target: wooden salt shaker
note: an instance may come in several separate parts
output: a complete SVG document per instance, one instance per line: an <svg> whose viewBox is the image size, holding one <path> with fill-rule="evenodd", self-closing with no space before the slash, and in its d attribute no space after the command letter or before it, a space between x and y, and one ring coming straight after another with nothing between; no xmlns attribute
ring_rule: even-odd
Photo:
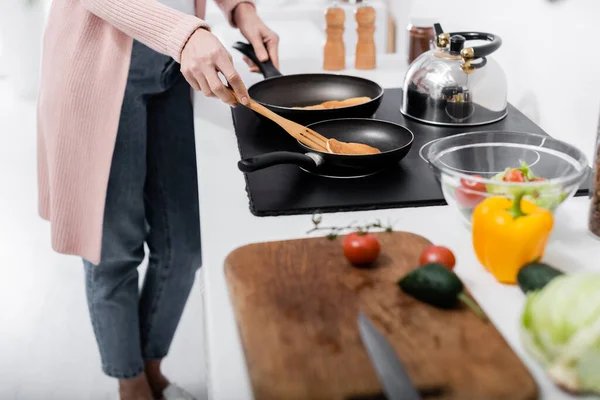
<svg viewBox="0 0 600 400"><path fill-rule="evenodd" d="M358 39L356 47L356 51L355 68L364 70L367 69L374 69L376 66L376 48L374 39L376 12L374 8L370 6L366 6L362 7L358 7L355 13L355 17L358 25L357 31L358 35Z"/></svg>
<svg viewBox="0 0 600 400"><path fill-rule="evenodd" d="M343 39L345 17L345 13L343 9L335 6L329 8L326 13L326 20L327 26L326 30L327 36L326 42L324 48L324 55L323 70L343 70L345 67L345 47Z"/></svg>

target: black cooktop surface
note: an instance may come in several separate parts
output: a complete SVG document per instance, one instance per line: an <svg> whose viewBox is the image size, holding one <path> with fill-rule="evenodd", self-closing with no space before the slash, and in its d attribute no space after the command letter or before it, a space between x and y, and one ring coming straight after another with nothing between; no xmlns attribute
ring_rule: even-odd
<svg viewBox="0 0 600 400"><path fill-rule="evenodd" d="M420 148L430 141L453 134L466 132L499 130L510 131L521 131L542 134L547 133L510 104L506 118L496 123L473 127L443 127L423 124L404 117L399 110L402 98L402 89L386 89L382 103L374 118L395 122L405 126L414 133L415 139L410 153L394 168L371 176L341 179L318 176L305 171L294 165L281 165L246 174L246 186L252 214L260 216L290 215L391 208L440 205L446 204L439 185L427 163L419 155ZM239 106L232 110L233 118L241 157L246 158L269 152L282 150L302 152L302 148L295 140L273 123L265 120L247 108ZM577 194L587 194L587 184Z"/></svg>

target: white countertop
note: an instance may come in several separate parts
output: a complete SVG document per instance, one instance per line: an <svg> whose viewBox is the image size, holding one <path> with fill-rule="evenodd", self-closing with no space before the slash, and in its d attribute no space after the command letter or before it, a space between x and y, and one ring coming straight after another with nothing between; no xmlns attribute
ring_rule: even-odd
<svg viewBox="0 0 600 400"><path fill-rule="evenodd" d="M311 226L310 215L267 217L255 217L250 213L243 174L236 168L239 156L230 109L215 100L196 95L195 101L201 223L202 233L205 315L209 397L218 400L243 400L252 398L250 382L224 276L223 263L227 255L236 248L250 243L307 237L305 233ZM517 329L524 298L518 287L501 285L479 265L472 250L470 233L448 206L323 214L326 224L344 224L354 221L371 221L376 218L398 221L394 229L417 233L438 244L449 246L458 257L456 271L499 330L529 368L537 381L543 399L574 399L560 391L547 379L542 370L523 350L518 340ZM590 261L597 258L600 253L600 243L586 231L589 198L573 198L566 203L557 211L555 228L544 259L569 273L594 268ZM379 69L372 71L360 71L348 70L343 73L371 78L385 87L400 87L406 66L401 56L386 55L379 58ZM317 72L321 69L318 60L281 60L283 73ZM240 62L239 70L248 86L262 78L258 75L250 76Z"/></svg>

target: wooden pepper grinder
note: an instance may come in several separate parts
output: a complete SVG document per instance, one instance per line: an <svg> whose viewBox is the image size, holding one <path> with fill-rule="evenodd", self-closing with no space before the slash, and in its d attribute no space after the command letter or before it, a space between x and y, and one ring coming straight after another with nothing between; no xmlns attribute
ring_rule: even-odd
<svg viewBox="0 0 600 400"><path fill-rule="evenodd" d="M345 18L346 18L344 10L341 8L334 6L329 8L326 13L326 20L327 26L326 30L327 36L326 42L324 48L324 55L323 70L343 70L345 67L345 47L343 38Z"/></svg>
<svg viewBox="0 0 600 400"><path fill-rule="evenodd" d="M374 8L370 6L357 7L355 14L358 27L357 26L358 39L356 47L356 51L355 68L364 70L369 69L374 69L376 66L376 48L374 39L376 12Z"/></svg>

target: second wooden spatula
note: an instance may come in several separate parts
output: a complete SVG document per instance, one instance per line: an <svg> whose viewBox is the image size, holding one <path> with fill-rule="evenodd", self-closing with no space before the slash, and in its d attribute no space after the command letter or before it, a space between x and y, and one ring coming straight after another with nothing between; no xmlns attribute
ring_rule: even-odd
<svg viewBox="0 0 600 400"><path fill-rule="evenodd" d="M335 139L327 139L314 130L282 117L258 103L249 97L249 103L245 106L260 114L276 123L289 134L297 140L310 148L323 152L348 155L363 155L380 153L380 150L368 145L359 143L348 143L339 141ZM243 105L233 90L229 88L228 89L238 103Z"/></svg>

